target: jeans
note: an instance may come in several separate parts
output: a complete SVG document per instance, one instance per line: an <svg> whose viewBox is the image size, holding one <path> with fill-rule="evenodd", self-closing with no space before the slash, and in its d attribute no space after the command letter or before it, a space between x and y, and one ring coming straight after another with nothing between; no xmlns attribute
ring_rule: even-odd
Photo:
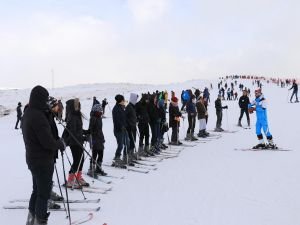
<svg viewBox="0 0 300 225"><path fill-rule="evenodd" d="M221 128L222 122L222 111L217 111L216 113L217 117L216 128Z"/></svg>
<svg viewBox="0 0 300 225"><path fill-rule="evenodd" d="M140 135L139 140L139 146L143 146L143 141L145 137L145 146L148 146L149 144L149 127L148 123L143 123L139 122L138 125Z"/></svg>
<svg viewBox="0 0 300 225"><path fill-rule="evenodd" d="M33 189L29 203L29 208L30 212L38 218L41 219L46 219L47 217L48 200L50 199L50 195L52 188L52 180L54 169L54 162L53 160L53 164L40 166L29 166L29 170L31 171L33 184Z"/></svg>
<svg viewBox="0 0 300 225"><path fill-rule="evenodd" d="M126 152L129 148L129 139L127 133L123 131L119 132L115 132L114 130L114 134L116 138L117 142L117 147L115 155L115 158L120 158L120 157L122 153L123 148L124 150L124 155L126 155Z"/></svg>

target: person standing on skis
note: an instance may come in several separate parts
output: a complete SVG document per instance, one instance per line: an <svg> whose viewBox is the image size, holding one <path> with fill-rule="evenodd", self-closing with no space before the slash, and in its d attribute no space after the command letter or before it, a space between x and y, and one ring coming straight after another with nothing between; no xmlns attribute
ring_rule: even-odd
<svg viewBox="0 0 300 225"><path fill-rule="evenodd" d="M265 98L261 91L261 89L257 89L256 91L255 89L255 99L248 107L250 113L256 112L257 121L256 122L256 134L258 138L259 143L255 146L253 147L254 149L263 148L272 148L272 149L276 148L276 146L273 141L273 137L269 130L267 114L267 103ZM261 132L262 128L266 136L268 142L267 145L264 141L263 136Z"/></svg>

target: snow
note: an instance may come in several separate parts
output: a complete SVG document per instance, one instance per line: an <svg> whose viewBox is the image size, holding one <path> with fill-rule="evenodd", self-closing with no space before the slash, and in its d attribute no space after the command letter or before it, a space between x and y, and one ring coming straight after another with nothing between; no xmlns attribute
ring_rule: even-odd
<svg viewBox="0 0 300 225"><path fill-rule="evenodd" d="M104 195L85 193L88 199L102 198L99 204L71 204L70 207L94 207L101 206L101 211L94 214L94 219L86 224L131 225L199 225L300 225L300 185L299 160L300 154L297 147L297 139L300 131L299 122L300 104L291 104L287 102L289 92L272 84L264 84L263 92L268 101L268 114L270 130L277 145L284 148L292 149L294 151L239 151L233 149L251 147L257 143L255 132L255 113L251 115L251 123L252 129L246 130L236 126L239 114L239 109L237 101L224 101L222 105L228 105L230 109L224 111L223 120L223 129L239 131L235 133L223 133L221 138L203 143L199 143L194 147L185 147L177 158L167 159L157 163L158 170L143 174L112 168L104 167L105 172L117 176L125 176L124 180L105 178L114 182L109 185L95 180L93 185L100 187L113 187L112 191ZM25 150L21 132L14 129L16 118L15 109L18 101L25 105L29 97L30 90L0 90L0 104L9 109L13 110L11 114L0 118L0 133L2 145L2 154L0 168L2 178L0 205L11 205L8 200L29 198L31 190L31 176L25 161ZM115 94L122 93L128 100L130 92L140 93L143 91L174 90L179 97L182 89L196 87L203 88L209 85L210 81L195 80L182 83L156 86L127 84L100 84L82 85L51 90L50 95L61 98L63 102L72 97L79 97L82 102L83 113L88 116L92 103L92 97L96 96L100 101L106 96L110 104L106 114L110 116ZM110 163L115 152L116 143L112 130L112 118L104 119L105 148L104 161ZM7 210L0 208L1 224L25 224L27 210ZM209 116L208 129L213 130L216 120L215 111L213 103L217 95L217 81L212 81L215 89L211 90L211 102L209 108ZM68 224L64 212L51 212L48 224ZM84 199L79 191L69 191L70 199ZM186 119L180 128L180 138L183 139L188 126ZM86 212L72 212L72 219L80 218L86 215ZM63 180L61 157L57 162L60 180ZM250 87L253 94L254 87L247 81L241 81ZM89 164L86 160L84 167L86 172ZM88 121L84 120L84 128L88 127ZM70 167L65 159L66 170ZM90 178L86 177L87 182L93 183ZM245 115L241 123L246 124ZM65 152L71 157L70 149ZM28 203L18 203L18 205L25 205ZM61 133L62 128L58 125Z"/></svg>

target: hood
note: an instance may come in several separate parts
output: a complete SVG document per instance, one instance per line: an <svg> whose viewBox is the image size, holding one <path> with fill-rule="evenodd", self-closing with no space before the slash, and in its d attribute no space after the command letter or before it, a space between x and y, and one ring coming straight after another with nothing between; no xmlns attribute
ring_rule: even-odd
<svg viewBox="0 0 300 225"><path fill-rule="evenodd" d="M131 93L130 96L129 102L133 104L134 106L137 102L138 98L138 94L134 93Z"/></svg>
<svg viewBox="0 0 300 225"><path fill-rule="evenodd" d="M31 91L29 103L29 106L36 109L43 110L47 110L48 108L47 103L49 95L48 91L43 87L38 85L39 86L35 86Z"/></svg>

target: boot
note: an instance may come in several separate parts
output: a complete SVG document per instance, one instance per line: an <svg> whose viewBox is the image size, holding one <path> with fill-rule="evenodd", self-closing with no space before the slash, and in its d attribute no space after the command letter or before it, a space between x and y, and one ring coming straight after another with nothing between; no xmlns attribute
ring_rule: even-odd
<svg viewBox="0 0 300 225"><path fill-rule="evenodd" d="M49 215L50 215L49 211L44 219L43 219L35 217L33 225L46 225L49 223L47 223Z"/></svg>
<svg viewBox="0 0 300 225"><path fill-rule="evenodd" d="M187 133L186 136L185 140L190 141L192 140L191 134L189 133Z"/></svg>
<svg viewBox="0 0 300 225"><path fill-rule="evenodd" d="M198 134L196 135L199 137L204 138L208 137L205 135L205 130L200 130Z"/></svg>
<svg viewBox="0 0 300 225"><path fill-rule="evenodd" d="M112 165L114 167L126 168L126 165L124 165L122 160L121 160L120 156L115 156L113 160Z"/></svg>
<svg viewBox="0 0 300 225"><path fill-rule="evenodd" d="M263 139L259 139L259 144L257 144L257 145L252 148L254 149L262 149L266 148L266 146Z"/></svg>
<svg viewBox="0 0 300 225"><path fill-rule="evenodd" d="M79 171L79 172L75 174L75 175L77 179L77 180L81 186L88 187L90 186L89 183L88 183L83 179L82 175L82 171Z"/></svg>
<svg viewBox="0 0 300 225"><path fill-rule="evenodd" d="M149 146L150 145L146 145L144 148L144 152L148 155L146 156L154 156L155 154L150 151Z"/></svg>
<svg viewBox="0 0 300 225"><path fill-rule="evenodd" d="M59 209L62 207L60 205L55 203L53 200L49 199L48 202L48 209Z"/></svg>
<svg viewBox="0 0 300 225"><path fill-rule="evenodd" d="M268 143L266 147L272 149L276 149L276 145L274 144L273 139L268 139Z"/></svg>
<svg viewBox="0 0 300 225"><path fill-rule="evenodd" d="M34 220L35 218L34 214L29 211L28 214L27 218L26 225L33 225L34 224Z"/></svg>
<svg viewBox="0 0 300 225"><path fill-rule="evenodd" d="M54 201L63 201L64 199L64 198L53 191L51 191L50 199Z"/></svg>
<svg viewBox="0 0 300 225"><path fill-rule="evenodd" d="M238 126L242 127L241 120L238 121Z"/></svg>
<svg viewBox="0 0 300 225"><path fill-rule="evenodd" d="M204 129L204 133L206 137L207 135L207 137L211 134L205 130L207 129Z"/></svg>
<svg viewBox="0 0 300 225"><path fill-rule="evenodd" d="M91 163L90 166L90 168L88 170L87 175L93 178L97 179L98 177L95 170L95 165Z"/></svg>
<svg viewBox="0 0 300 225"><path fill-rule="evenodd" d="M199 139L195 137L194 134L191 134L191 141L197 141Z"/></svg>
<svg viewBox="0 0 300 225"><path fill-rule="evenodd" d="M65 185L69 188L80 189L81 187L76 180L75 174L74 173L70 173L68 177L67 184Z"/></svg>
<svg viewBox="0 0 300 225"><path fill-rule="evenodd" d="M105 176L108 174L105 172L104 171L102 168L97 167L95 173L96 171L96 174L101 176Z"/></svg>

